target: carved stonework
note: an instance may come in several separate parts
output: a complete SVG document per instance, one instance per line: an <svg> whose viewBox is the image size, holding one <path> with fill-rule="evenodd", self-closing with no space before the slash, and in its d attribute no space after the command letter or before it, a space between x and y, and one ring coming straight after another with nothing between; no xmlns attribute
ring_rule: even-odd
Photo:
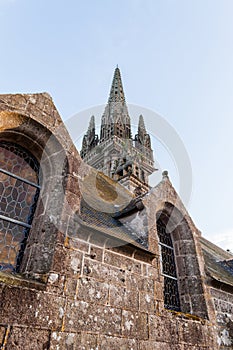
<svg viewBox="0 0 233 350"><path fill-rule="evenodd" d="M109 98L102 117L101 124L100 139L95 133L95 127L94 116L92 116L88 130L84 136L82 145L81 156L88 164L101 171L106 175L119 182L135 195L140 191L137 189L141 187L140 194L145 193L149 190L148 177L155 171L154 166L153 152L151 148L151 144L150 137L146 130L144 120L142 115L139 117L138 132L132 139L131 130L131 123L126 102L119 68L117 67L115 70ZM102 152L97 152L99 146L102 145Z"/></svg>

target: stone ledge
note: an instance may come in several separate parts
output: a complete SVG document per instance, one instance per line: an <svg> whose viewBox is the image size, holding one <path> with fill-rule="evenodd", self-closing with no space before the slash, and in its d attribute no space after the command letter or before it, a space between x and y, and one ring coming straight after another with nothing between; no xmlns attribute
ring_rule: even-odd
<svg viewBox="0 0 233 350"><path fill-rule="evenodd" d="M46 286L45 284L40 282L27 279L21 275L20 274L16 274L4 272L0 272L0 283L3 283L8 285L26 287L31 289L44 290L45 290Z"/></svg>
<svg viewBox="0 0 233 350"><path fill-rule="evenodd" d="M196 315L182 312L180 311L171 310L167 309L163 309L167 312L174 316L176 316L181 319L186 320L191 320L200 322L202 324L208 324L209 322L210 321L206 319ZM159 314L158 316L160 316Z"/></svg>

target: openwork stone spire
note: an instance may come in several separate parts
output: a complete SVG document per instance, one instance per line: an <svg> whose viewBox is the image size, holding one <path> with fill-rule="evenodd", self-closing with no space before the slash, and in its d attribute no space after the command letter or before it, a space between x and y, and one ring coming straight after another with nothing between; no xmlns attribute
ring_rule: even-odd
<svg viewBox="0 0 233 350"><path fill-rule="evenodd" d="M83 143L81 153L81 157L90 165L101 171L106 175L110 177L114 180L120 183L136 196L146 193L149 189L148 176L154 172L154 167L153 152L151 148L151 144L150 137L146 130L142 114L139 118L138 132L134 139L131 134L131 122L126 103L120 71L118 67L114 70L114 74L107 105L106 106L101 121L100 140L95 133L95 126L94 117L91 118L90 124L87 132L83 139Z"/></svg>
<svg viewBox="0 0 233 350"><path fill-rule="evenodd" d="M104 114L103 114L101 122L101 129L100 142L104 141L111 138L113 136L117 136L124 139L131 139L131 124L129 115L127 107L125 100L125 96L124 94L120 71L118 67L115 70L109 96L108 102L105 108Z"/></svg>
<svg viewBox="0 0 233 350"><path fill-rule="evenodd" d="M108 102L108 103L115 102L125 102L125 98L123 88L120 71L121 70L117 67L115 70L111 88L109 97Z"/></svg>
<svg viewBox="0 0 233 350"><path fill-rule="evenodd" d="M142 149L142 147L145 147L151 151L152 151L151 146L151 140L149 134L147 133L145 125L143 116L141 114L139 117L138 130L138 134L135 135L135 146ZM152 158L153 160L153 156L152 154Z"/></svg>
<svg viewBox="0 0 233 350"><path fill-rule="evenodd" d="M99 142L98 135L95 134L95 117L93 116L91 116L88 129L86 134L84 135L82 143L82 148L80 153L82 158L84 158L88 152L90 152L98 143Z"/></svg>
<svg viewBox="0 0 233 350"><path fill-rule="evenodd" d="M141 115L140 114L139 119L138 130L141 130L146 132L146 130L143 116Z"/></svg>
<svg viewBox="0 0 233 350"><path fill-rule="evenodd" d="M94 115L92 115L90 120L89 125L88 131L91 132L94 130L95 132L95 119Z"/></svg>

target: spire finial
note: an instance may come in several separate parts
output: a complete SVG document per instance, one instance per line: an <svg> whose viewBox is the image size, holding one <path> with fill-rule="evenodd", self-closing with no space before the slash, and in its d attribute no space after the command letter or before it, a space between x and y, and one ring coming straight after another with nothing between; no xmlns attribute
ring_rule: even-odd
<svg viewBox="0 0 233 350"><path fill-rule="evenodd" d="M162 172L162 178L166 180L167 179L169 179L168 172L169 171L165 170Z"/></svg>
<svg viewBox="0 0 233 350"><path fill-rule="evenodd" d="M94 129L95 129L95 118L93 114L90 119L89 124L88 130L90 131Z"/></svg>
<svg viewBox="0 0 233 350"><path fill-rule="evenodd" d="M139 117L139 121L138 126L140 129L145 131L146 133L146 130L143 115L142 117L142 113Z"/></svg>
<svg viewBox="0 0 233 350"><path fill-rule="evenodd" d="M109 99L108 102L125 102L125 98L124 94L122 81L121 78L120 70L118 67L118 63L117 66L114 72L113 80L112 82Z"/></svg>

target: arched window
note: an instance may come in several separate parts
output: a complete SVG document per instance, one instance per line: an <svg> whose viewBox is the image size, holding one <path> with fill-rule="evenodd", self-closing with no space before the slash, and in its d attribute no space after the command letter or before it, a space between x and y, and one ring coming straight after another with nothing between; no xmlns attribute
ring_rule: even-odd
<svg viewBox="0 0 233 350"><path fill-rule="evenodd" d="M157 221L157 230L159 238L159 242L161 250L162 269L162 273L164 277L164 307L171 310L180 311L180 304L178 288L177 276L175 260L173 244L170 233L167 232L165 223L159 218Z"/></svg>
<svg viewBox="0 0 233 350"><path fill-rule="evenodd" d="M26 150L15 144L7 142L0 142L0 270L7 271L18 271L23 254L27 238L31 227L33 216L35 211L40 189L38 176L39 174L39 165L35 158Z"/></svg>

